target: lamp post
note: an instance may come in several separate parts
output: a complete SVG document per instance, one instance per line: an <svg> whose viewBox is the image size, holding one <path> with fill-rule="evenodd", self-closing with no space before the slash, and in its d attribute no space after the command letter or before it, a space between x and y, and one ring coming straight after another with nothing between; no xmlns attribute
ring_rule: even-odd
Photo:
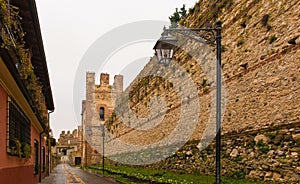
<svg viewBox="0 0 300 184"><path fill-rule="evenodd" d="M101 124L102 136L102 173L104 177L104 143L105 133L104 124Z"/></svg>
<svg viewBox="0 0 300 184"><path fill-rule="evenodd" d="M85 154L86 154L85 158L86 157L86 163L88 166L87 162L88 158L87 157L88 157L87 148L88 144L87 146L87 140L85 140L86 146L85 144L86 147L85 152L86 150ZM87 133L90 138L92 135L92 130L90 127L87 129ZM90 160L92 157L91 155ZM90 163L92 163L91 160Z"/></svg>
<svg viewBox="0 0 300 184"><path fill-rule="evenodd" d="M158 58L158 62L164 65L168 65L172 58L174 53L174 50L177 39L174 39L174 34L178 33L188 37L197 41L201 41L199 39L195 38L195 36L204 40L208 43L216 46L216 61L217 59L216 66L216 167L216 183L219 184L220 182L220 175L221 171L220 162L221 140L221 25L221 21L217 21L215 28L180 28L168 29L164 28L164 32L162 33L162 37L158 40L154 47L155 53ZM199 33L199 35L192 34L194 35L192 36L189 34L190 32Z"/></svg>
<svg viewBox="0 0 300 184"><path fill-rule="evenodd" d="M101 130L102 140L102 171L104 177L104 149L105 133L105 129L104 124L101 124L100 126ZM91 136L92 134L92 129L90 128L99 128L99 126L89 126L89 128L87 130L88 135Z"/></svg>

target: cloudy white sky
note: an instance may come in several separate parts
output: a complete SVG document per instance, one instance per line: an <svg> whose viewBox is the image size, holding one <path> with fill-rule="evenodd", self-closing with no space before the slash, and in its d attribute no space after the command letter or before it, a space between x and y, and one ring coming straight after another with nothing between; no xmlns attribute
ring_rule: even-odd
<svg viewBox="0 0 300 184"><path fill-rule="evenodd" d="M183 3L189 8L195 4L196 0L183 0L179 1L165 0L133 0L119 1L113 0L109 1L97 0L36 0L37 7L48 65L48 67L56 111L51 116L51 127L56 138L57 138L62 130L74 130L80 123L80 114L74 110L74 104L78 106L73 99L73 88L76 72L81 61L90 46L99 38L113 29L128 23L145 20L168 21L168 17L174 12L176 7L182 7ZM124 55L130 51L127 50L144 50L139 58L151 56L154 43L151 42L140 45L140 49L138 45L133 45L115 55L123 55L120 57L127 59ZM111 78L116 74L120 73L112 67L104 67L103 71L93 71L97 73L102 72L106 72L111 74ZM128 60L136 60L133 58L128 55Z"/></svg>

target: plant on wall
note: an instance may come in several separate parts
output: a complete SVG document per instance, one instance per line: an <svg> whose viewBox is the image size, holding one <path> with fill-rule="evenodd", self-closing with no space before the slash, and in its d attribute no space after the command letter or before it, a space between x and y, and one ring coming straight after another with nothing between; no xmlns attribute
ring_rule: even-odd
<svg viewBox="0 0 300 184"><path fill-rule="evenodd" d="M18 156L20 158L25 158L27 162L31 156L31 146L29 144L22 142L16 138L15 138L11 141L13 141L13 146L10 146L10 152L9 150L10 155L14 156Z"/></svg>
<svg viewBox="0 0 300 184"><path fill-rule="evenodd" d="M25 145L24 143L23 150L24 156L26 160L26 161L29 160L30 156L31 158L31 146L30 145L26 143Z"/></svg>
<svg viewBox="0 0 300 184"><path fill-rule="evenodd" d="M22 153L21 147L21 143L18 139L14 138L16 139L13 139L14 146L11 147L11 151L10 153L15 156L19 156L21 159Z"/></svg>
<svg viewBox="0 0 300 184"><path fill-rule="evenodd" d="M48 150L50 153L51 149L51 145L52 147L51 142L51 140L48 136L47 143Z"/></svg>
<svg viewBox="0 0 300 184"><path fill-rule="evenodd" d="M34 174L35 174L39 173L40 165L39 164L35 164L34 167Z"/></svg>
<svg viewBox="0 0 300 184"><path fill-rule="evenodd" d="M18 7L8 4L6 0L0 0L0 25L1 29L0 34L2 41L1 48L6 49L9 51L14 51L19 59L19 63L16 64L20 77L23 81L26 87L30 94L33 101L33 104L38 111L42 119L43 123L47 123L47 111L44 98L42 91L42 86L39 82L37 77L34 72L34 68L31 61L29 50L25 48L25 44L24 39L25 34L23 30L20 22L22 18L19 15L18 11Z"/></svg>

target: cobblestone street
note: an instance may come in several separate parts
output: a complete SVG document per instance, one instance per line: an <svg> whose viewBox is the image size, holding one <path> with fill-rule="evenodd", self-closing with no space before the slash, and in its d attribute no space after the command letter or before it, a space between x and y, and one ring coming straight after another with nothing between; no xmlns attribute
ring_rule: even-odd
<svg viewBox="0 0 300 184"><path fill-rule="evenodd" d="M119 182L114 181L111 179L105 178L83 171L80 169L74 168L70 166L67 164L60 164L55 168L54 168L53 172L40 183L43 184L71 184L75 183L84 184L116 184Z"/></svg>

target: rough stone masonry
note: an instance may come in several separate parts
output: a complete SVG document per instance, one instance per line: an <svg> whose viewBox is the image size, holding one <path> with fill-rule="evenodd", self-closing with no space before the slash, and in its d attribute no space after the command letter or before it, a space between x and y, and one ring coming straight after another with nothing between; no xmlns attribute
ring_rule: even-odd
<svg viewBox="0 0 300 184"><path fill-rule="evenodd" d="M253 0L249 1L243 0L234 0L210 1L199 1L189 12L188 17L180 22L184 27L211 27L217 18L223 21L222 40L222 72L226 86L226 109L223 114L222 122L223 146L222 165L226 168L230 165L231 169L225 169L221 171L228 176L245 177L263 180L270 180L291 183L300 181L299 140L300 114L300 25L299 12L300 2L296 0ZM147 74L155 72L164 72L163 70L157 70L155 58L151 59L132 85L124 91L128 93L130 110L138 117L146 118L150 116L149 122L162 118L162 124L148 131L138 129L138 122L132 122L132 118L125 111L120 115L125 117L121 123L119 116L111 118L106 125L108 129L114 137L135 145L142 145L151 144L160 140L172 133L177 123L183 103L192 103L196 98L201 102L199 118L197 120L197 126L190 139L193 148L199 147L199 142L209 121L213 89L213 86L195 60L182 50L177 50L174 61L182 67L197 86L198 97L180 100L179 92L175 90L174 84L160 78L151 76L147 78ZM176 171L188 170L192 172L196 171L205 174L212 174L214 169L208 170L200 166L203 164L210 169L213 165L213 146L209 146L203 150L192 150L192 154L199 154L189 161L190 149L182 150L162 164L155 165L168 169L172 169ZM166 107L165 113L160 115L161 111L151 112L150 108L151 100L154 96L159 96L164 99ZM195 42L187 41L187 49L198 49ZM178 71L165 72L166 75L186 75ZM184 121L193 121L196 119L187 119ZM202 159L206 157L211 159Z"/></svg>

